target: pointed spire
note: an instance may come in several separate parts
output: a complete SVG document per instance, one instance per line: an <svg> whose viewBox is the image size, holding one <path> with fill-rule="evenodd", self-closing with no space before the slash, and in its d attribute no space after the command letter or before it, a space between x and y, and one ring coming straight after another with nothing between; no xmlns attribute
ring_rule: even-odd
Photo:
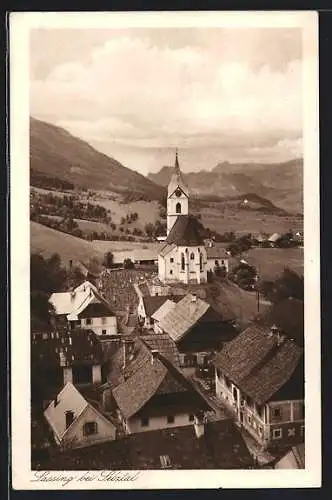
<svg viewBox="0 0 332 500"><path fill-rule="evenodd" d="M175 164L175 168L176 170L180 170L179 166L178 157L178 150L176 147L176 151Z"/></svg>

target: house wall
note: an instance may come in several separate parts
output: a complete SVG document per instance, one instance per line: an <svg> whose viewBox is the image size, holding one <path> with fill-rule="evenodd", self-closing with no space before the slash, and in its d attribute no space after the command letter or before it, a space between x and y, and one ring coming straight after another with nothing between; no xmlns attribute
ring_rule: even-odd
<svg viewBox="0 0 332 500"><path fill-rule="evenodd" d="M81 318L80 323L76 322L77 326L79 326L83 329L87 329L91 330L98 335L112 335L117 334L117 321L116 316L111 316L107 317Z"/></svg>
<svg viewBox="0 0 332 500"><path fill-rule="evenodd" d="M89 405L67 431L63 439L62 443L64 447L82 447L91 445L102 442L115 440L116 436L116 430L115 426L100 414L90 405ZM85 436L83 430L84 424L90 422L97 422L97 433L89 436Z"/></svg>
<svg viewBox="0 0 332 500"><path fill-rule="evenodd" d="M208 258L207 261L207 271L214 271L214 269L216 265L216 261L218 261L219 267L223 267L223 265L226 269L226 273L230 272L229 271L229 264L228 259L224 258Z"/></svg>
<svg viewBox="0 0 332 500"><path fill-rule="evenodd" d="M160 429L176 427L189 425L193 423L189 419L189 414L185 413L174 414L174 423L167 423L167 415L149 417L149 426L142 426L141 419L134 416L126 421L126 429L129 434L143 432Z"/></svg>
<svg viewBox="0 0 332 500"><path fill-rule="evenodd" d="M72 368L70 367L64 367L63 370L63 385L66 385L68 381L72 383L73 379Z"/></svg>
<svg viewBox="0 0 332 500"><path fill-rule="evenodd" d="M215 383L216 394L222 401L233 413L239 423L261 444L266 447L280 446L286 444L295 444L304 441L304 420L301 415L303 400L281 401L271 402L259 408L253 401L249 401L239 388L228 380L228 386L226 383L225 377L216 370ZM275 416L273 410L280 410L280 416ZM237 391L237 399L234 398L234 391ZM240 404L242 400L245 404Z"/></svg>
<svg viewBox="0 0 332 500"><path fill-rule="evenodd" d="M99 364L97 365L93 365L92 368L92 379L94 384L102 382L101 381L101 365Z"/></svg>

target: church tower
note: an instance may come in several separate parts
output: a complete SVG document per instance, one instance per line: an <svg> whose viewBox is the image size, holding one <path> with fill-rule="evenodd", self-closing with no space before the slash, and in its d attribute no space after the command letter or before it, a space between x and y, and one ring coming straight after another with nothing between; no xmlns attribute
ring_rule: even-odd
<svg viewBox="0 0 332 500"><path fill-rule="evenodd" d="M172 175L170 182L168 186L167 207L167 236L179 216L184 215L188 215L189 211L189 192L188 188L185 184L180 170L178 159L178 151L176 150L175 166Z"/></svg>

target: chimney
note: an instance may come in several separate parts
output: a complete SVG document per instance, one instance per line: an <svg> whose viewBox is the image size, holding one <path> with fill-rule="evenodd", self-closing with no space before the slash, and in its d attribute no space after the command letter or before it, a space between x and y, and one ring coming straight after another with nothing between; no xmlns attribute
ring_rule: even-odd
<svg viewBox="0 0 332 500"><path fill-rule="evenodd" d="M196 294L192 294L192 302L195 303L196 303L197 299L197 298Z"/></svg>
<svg viewBox="0 0 332 500"><path fill-rule="evenodd" d="M269 337L276 336L278 332L278 327L274 324L273 324L270 329L269 336Z"/></svg>
<svg viewBox="0 0 332 500"><path fill-rule="evenodd" d="M159 352L158 350L154 349L152 350L151 351L151 363L153 364L155 359L157 359Z"/></svg>
<svg viewBox="0 0 332 500"><path fill-rule="evenodd" d="M196 435L196 436L198 439L204 436L205 432L205 428L206 418L203 411L201 411L195 415L194 420L194 427Z"/></svg>

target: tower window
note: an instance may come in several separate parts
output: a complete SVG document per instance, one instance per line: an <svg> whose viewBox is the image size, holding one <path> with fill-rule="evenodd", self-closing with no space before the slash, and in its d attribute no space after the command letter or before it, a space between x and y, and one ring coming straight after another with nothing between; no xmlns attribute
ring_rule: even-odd
<svg viewBox="0 0 332 500"><path fill-rule="evenodd" d="M201 253L200 254L200 272L204 271L203 270L203 257Z"/></svg>
<svg viewBox="0 0 332 500"><path fill-rule="evenodd" d="M182 253L181 256L181 270L184 271L185 269L185 260L184 253Z"/></svg>
<svg viewBox="0 0 332 500"><path fill-rule="evenodd" d="M181 203L177 203L176 206L176 213L179 213L180 215L181 211Z"/></svg>

